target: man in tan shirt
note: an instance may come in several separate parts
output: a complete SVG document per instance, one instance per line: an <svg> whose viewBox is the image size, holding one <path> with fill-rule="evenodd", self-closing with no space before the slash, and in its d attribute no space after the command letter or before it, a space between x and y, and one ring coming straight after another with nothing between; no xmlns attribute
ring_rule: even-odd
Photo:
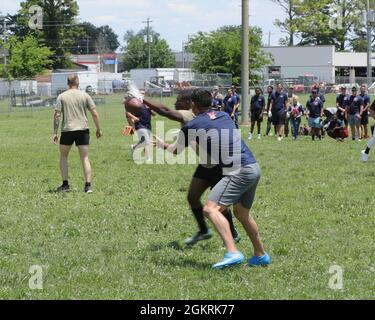
<svg viewBox="0 0 375 320"><path fill-rule="evenodd" d="M62 117L62 125L60 143L60 167L63 184L55 190L58 192L66 192L70 191L68 179L68 156L74 142L78 148L86 182L84 190L87 193L92 193L91 181L92 175L91 166L88 155L89 149L90 134L88 124L87 111L91 112L96 128L96 137L100 138L102 135L99 122L99 116L95 104L90 96L86 93L79 90L79 79L77 75L69 75L68 80L69 90L58 96L54 116L54 129L52 139L53 143L57 145L58 141L58 131L61 115Z"/></svg>

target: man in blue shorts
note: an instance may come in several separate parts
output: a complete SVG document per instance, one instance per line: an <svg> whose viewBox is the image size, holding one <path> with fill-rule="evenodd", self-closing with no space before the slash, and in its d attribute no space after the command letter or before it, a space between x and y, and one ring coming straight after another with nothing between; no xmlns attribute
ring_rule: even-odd
<svg viewBox="0 0 375 320"><path fill-rule="evenodd" d="M364 101L362 97L358 95L357 96L358 91L356 87L352 87L352 94L349 99L348 103L346 107L346 112L349 125L351 129L352 139L354 142L357 138L360 143L362 134L361 131L361 121L363 110L364 105Z"/></svg>
<svg viewBox="0 0 375 320"><path fill-rule="evenodd" d="M236 247L230 232L229 224L222 214L227 208L233 205L235 216L239 219L246 231L252 243L254 250L254 254L248 261L249 266L266 266L270 264L270 259L260 240L258 228L254 219L249 215L255 196L256 189L260 178L260 168L253 155L242 139L232 120L226 113L211 109L212 98L210 92L202 89L195 89L192 95L192 110L197 117L182 127L177 142L173 145L163 143L159 146L175 154L181 153L184 149L190 145L197 148L202 161L205 157L212 163L217 163L223 170L224 176L216 186L212 189L204 206L204 213L213 224L223 240L227 250L223 260L213 265L213 269L220 269L242 263L244 259L243 255Z"/></svg>
<svg viewBox="0 0 375 320"><path fill-rule="evenodd" d="M308 124L311 129L312 135L312 140L314 141L316 136L317 137L321 140L321 122L323 115L324 109L322 100L320 99L318 95L318 91L314 88L311 93L311 96L307 102L306 106L307 112Z"/></svg>

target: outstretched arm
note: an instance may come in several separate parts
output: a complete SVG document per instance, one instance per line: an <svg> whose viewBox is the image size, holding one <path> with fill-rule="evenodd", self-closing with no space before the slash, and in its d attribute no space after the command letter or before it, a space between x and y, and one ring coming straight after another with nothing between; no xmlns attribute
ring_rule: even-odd
<svg viewBox="0 0 375 320"><path fill-rule="evenodd" d="M184 120L181 114L177 111L171 109L160 103L149 100L145 98L144 97L143 102L143 103L148 106L151 110L162 116L174 121L181 122L179 123L184 123Z"/></svg>
<svg viewBox="0 0 375 320"><path fill-rule="evenodd" d="M59 143L58 142L58 131L60 123L60 120L61 112L56 110L54 114L54 126L52 138L52 142L55 144Z"/></svg>
<svg viewBox="0 0 375 320"><path fill-rule="evenodd" d="M94 122L96 127L96 137L99 139L103 134L100 128L99 115L96 109L97 108L94 108L90 110Z"/></svg>

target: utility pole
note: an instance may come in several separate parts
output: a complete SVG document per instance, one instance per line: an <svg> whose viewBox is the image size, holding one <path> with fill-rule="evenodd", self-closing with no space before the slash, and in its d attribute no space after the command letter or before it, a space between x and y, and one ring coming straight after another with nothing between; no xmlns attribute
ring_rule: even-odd
<svg viewBox="0 0 375 320"><path fill-rule="evenodd" d="M241 102L242 118L242 124L246 126L249 122L249 0L242 0L242 60L241 82L242 92Z"/></svg>
<svg viewBox="0 0 375 320"><path fill-rule="evenodd" d="M150 18L146 18L148 19L146 21L142 21L142 23L146 23L147 25L147 37L148 53L148 67L150 70L151 66L151 49L150 32L150 23L153 22Z"/></svg>
<svg viewBox="0 0 375 320"><path fill-rule="evenodd" d="M0 15L0 19L4 20L3 21L3 30L4 44L6 44L7 40L7 33L6 35L7 29L6 20L6 16ZM7 65L7 55L5 47L3 49L4 65Z"/></svg>
<svg viewBox="0 0 375 320"><path fill-rule="evenodd" d="M367 50L367 81L368 87L370 87L372 83L372 25L371 25L374 21L374 12L370 10L370 2L371 1L367 0L367 17L366 21L367 27L367 45L368 43Z"/></svg>

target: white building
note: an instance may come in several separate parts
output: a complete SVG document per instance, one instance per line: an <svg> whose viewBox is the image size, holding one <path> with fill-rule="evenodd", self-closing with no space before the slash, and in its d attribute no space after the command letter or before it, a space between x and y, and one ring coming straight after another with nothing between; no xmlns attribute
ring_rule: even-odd
<svg viewBox="0 0 375 320"><path fill-rule="evenodd" d="M264 79L281 78L296 78L307 75L313 75L317 77L320 82L336 83L337 77L349 77L351 72L354 77L367 77L367 53L358 53L336 52L335 46L306 46L302 47L266 47L262 48L263 52L270 53L273 58L273 63L263 69L263 75ZM375 57L374 53L372 59L375 68Z"/></svg>

